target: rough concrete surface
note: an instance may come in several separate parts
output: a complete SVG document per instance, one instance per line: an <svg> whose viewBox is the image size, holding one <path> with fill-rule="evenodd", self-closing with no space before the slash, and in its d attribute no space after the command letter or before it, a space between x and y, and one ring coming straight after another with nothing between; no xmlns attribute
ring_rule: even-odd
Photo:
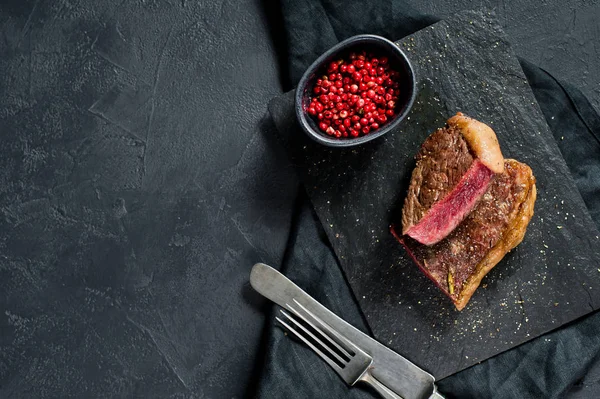
<svg viewBox="0 0 600 399"><path fill-rule="evenodd" d="M263 7L258 0L199 2L184 0L8 0L0 3L0 322L0 397L241 397L250 381L264 319L262 303L247 285L249 268L257 259L277 265L283 254L298 184L282 150L268 139L270 126L264 120L268 100L281 92L276 53L271 42ZM598 34L596 1L544 2L516 1L500 15L517 52L582 88L597 106L600 102L597 43L588 40ZM450 4L449 0L433 6L416 4L424 10L444 14L458 9L488 6L490 2Z"/></svg>

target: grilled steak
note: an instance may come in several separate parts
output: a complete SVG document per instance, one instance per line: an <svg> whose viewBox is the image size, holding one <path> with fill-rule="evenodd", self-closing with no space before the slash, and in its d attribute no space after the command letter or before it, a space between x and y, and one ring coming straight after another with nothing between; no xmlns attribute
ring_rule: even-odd
<svg viewBox="0 0 600 399"><path fill-rule="evenodd" d="M428 246L420 243L408 236L399 236L393 229L392 231L404 246L412 258L428 277L434 281L438 286L454 303L458 310L464 308L485 275L501 260L503 256L522 241L527 226L532 215L536 196L535 179L530 168L526 165L507 158L504 162L504 173L495 176L486 192L477 206L455 230L443 240L434 245Z"/></svg>
<svg viewBox="0 0 600 399"><path fill-rule="evenodd" d="M402 214L403 233L426 245L432 245L440 241L453 231L473 209L486 191L494 175L503 172L503 160L495 134L491 128L460 113L448 120L448 127L439 129L427 138L416 157L416 166L414 170Z"/></svg>

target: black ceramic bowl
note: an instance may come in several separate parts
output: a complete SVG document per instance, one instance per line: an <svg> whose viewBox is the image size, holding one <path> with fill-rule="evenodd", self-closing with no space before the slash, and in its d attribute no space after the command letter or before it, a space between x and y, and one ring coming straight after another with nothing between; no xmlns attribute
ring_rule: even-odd
<svg viewBox="0 0 600 399"><path fill-rule="evenodd" d="M382 37L374 35L358 35L342 41L322 55L309 67L301 79L297 88L295 98L297 117L303 129L313 140L330 147L347 147L361 144L377 138L396 128L407 115L414 101L416 94L416 86L415 77L412 65L402 50L392 42ZM322 73L330 62L348 56L350 52L363 50L387 56L391 67L399 73L400 94L395 109L397 113L391 120L381 127L367 135L354 138L333 138L319 130L316 122L306 111L312 96L312 91L317 79Z"/></svg>

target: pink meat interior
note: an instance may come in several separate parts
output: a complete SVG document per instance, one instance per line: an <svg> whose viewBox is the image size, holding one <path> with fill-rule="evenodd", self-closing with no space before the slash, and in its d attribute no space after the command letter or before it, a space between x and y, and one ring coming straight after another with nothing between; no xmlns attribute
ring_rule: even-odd
<svg viewBox="0 0 600 399"><path fill-rule="evenodd" d="M462 177L456 186L441 200L435 203L421 220L407 230L406 234L422 244L429 245L436 244L450 234L468 215L474 208L487 189L494 174L491 170L478 160L475 160L467 171Z"/></svg>

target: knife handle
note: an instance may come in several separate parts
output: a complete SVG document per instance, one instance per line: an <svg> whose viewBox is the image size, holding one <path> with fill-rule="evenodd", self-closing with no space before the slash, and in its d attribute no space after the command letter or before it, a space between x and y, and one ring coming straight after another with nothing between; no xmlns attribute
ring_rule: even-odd
<svg viewBox="0 0 600 399"><path fill-rule="evenodd" d="M374 390L378 392L382 398L387 399L404 399L392 391L374 377L373 377L368 369L359 380L371 386Z"/></svg>

